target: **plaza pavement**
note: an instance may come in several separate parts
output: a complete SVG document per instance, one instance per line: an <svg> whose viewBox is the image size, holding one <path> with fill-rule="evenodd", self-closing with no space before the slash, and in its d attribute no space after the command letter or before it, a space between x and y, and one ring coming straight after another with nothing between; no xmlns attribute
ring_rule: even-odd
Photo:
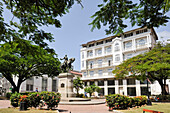
<svg viewBox="0 0 170 113"><path fill-rule="evenodd" d="M59 113L71 113L69 112L74 113L115 113L113 112L108 111L108 106L107 108L106 104L99 104L97 105L58 105L58 108L57 108L59 111ZM10 105L10 101L8 100L0 100L0 108L4 108L13 107Z"/></svg>

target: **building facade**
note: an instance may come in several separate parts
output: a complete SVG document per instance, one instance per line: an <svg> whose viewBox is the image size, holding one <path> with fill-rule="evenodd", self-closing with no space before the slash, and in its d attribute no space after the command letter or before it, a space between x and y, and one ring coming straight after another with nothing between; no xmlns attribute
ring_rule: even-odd
<svg viewBox="0 0 170 113"><path fill-rule="evenodd" d="M154 47L154 45L158 39L157 35L152 27L151 29L145 28L139 28L126 32L125 32L118 37L119 36L113 36L105 38L98 40L87 42L86 44L82 44L82 47L80 51L81 65L82 79L85 83L85 86L91 85L94 83L98 86L102 88L102 89L98 95L97 93L98 96L102 95L115 94L122 94L131 96L135 96L146 95L147 92L146 81L142 82L134 79L133 78L121 79L115 79L115 78L112 72L113 69L122 62L132 57L146 52L150 50ZM149 84L150 89L150 93L153 94L158 94L162 91L153 89L154 84ZM156 81L155 84L157 85ZM158 89L160 88L159 86Z"/></svg>

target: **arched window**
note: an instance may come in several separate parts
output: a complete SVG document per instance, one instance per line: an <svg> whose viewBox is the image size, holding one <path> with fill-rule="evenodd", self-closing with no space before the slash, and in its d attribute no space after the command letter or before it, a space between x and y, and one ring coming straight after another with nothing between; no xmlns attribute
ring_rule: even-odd
<svg viewBox="0 0 170 113"><path fill-rule="evenodd" d="M145 45L146 41L144 39L140 39L138 42L138 45L141 46Z"/></svg>
<svg viewBox="0 0 170 113"><path fill-rule="evenodd" d="M131 41L126 43L125 44L125 49L128 49L132 47L132 42Z"/></svg>
<svg viewBox="0 0 170 113"><path fill-rule="evenodd" d="M119 51L120 50L119 43L116 43L115 46L115 51Z"/></svg>
<svg viewBox="0 0 170 113"><path fill-rule="evenodd" d="M116 55L115 56L115 61L120 61L120 55L118 54Z"/></svg>

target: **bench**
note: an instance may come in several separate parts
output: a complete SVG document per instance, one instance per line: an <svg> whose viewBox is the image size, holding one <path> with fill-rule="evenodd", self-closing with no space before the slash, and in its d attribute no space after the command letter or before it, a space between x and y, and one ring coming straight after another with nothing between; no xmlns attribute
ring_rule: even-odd
<svg viewBox="0 0 170 113"><path fill-rule="evenodd" d="M165 113L163 112L155 111L153 110L143 109L143 113L147 112L156 113Z"/></svg>

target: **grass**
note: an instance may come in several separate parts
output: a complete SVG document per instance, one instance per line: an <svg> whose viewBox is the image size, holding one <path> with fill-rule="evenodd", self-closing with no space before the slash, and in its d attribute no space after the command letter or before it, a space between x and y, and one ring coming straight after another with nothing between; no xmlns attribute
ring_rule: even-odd
<svg viewBox="0 0 170 113"><path fill-rule="evenodd" d="M124 113L143 113L143 109L147 109L151 110L158 111L166 113L170 113L170 103L152 103L152 106L148 106L146 105L142 107L136 108L132 108L129 110L118 110ZM148 113L147 111L146 113Z"/></svg>
<svg viewBox="0 0 170 113"><path fill-rule="evenodd" d="M0 113L58 113L57 110L45 110L47 109L43 110L33 109L29 109L25 111L19 111L19 108L2 108L4 109L0 109Z"/></svg>

